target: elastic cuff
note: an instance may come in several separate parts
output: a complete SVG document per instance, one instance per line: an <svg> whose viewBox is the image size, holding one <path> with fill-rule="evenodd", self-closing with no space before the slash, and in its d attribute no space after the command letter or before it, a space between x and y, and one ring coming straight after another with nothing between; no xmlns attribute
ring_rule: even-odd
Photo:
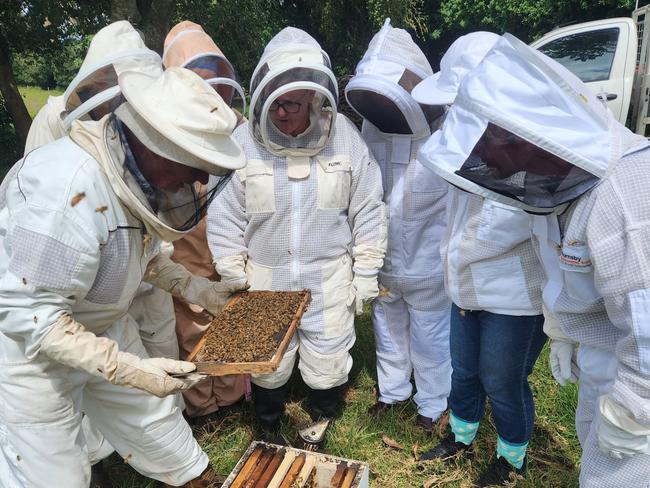
<svg viewBox="0 0 650 488"><path fill-rule="evenodd" d="M497 445L497 458L503 457L513 466L519 470L523 465L527 450L528 442L521 444L513 444L509 443L498 436Z"/></svg>
<svg viewBox="0 0 650 488"><path fill-rule="evenodd" d="M460 442L466 445L470 445L476 436L480 423L478 422L468 422L457 417L451 411L449 418L449 422L451 429L455 436L455 441Z"/></svg>
<svg viewBox="0 0 650 488"><path fill-rule="evenodd" d="M355 266L353 266L353 272L358 275L360 276L369 277L377 276L380 270L376 269L359 268Z"/></svg>

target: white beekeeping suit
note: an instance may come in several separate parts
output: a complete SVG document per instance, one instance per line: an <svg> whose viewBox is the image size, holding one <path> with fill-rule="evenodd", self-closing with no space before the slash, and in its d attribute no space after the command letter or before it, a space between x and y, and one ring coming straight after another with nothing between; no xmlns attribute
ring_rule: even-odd
<svg viewBox="0 0 650 488"><path fill-rule="evenodd" d="M337 85L327 56L311 36L296 28L286 28L276 35L267 46L252 77L250 121L235 129L234 137L243 146L248 162L246 168L238 172L211 206L208 216L208 243L213 254L216 269L224 281L248 281L252 289L293 290L311 289L312 301L277 371L271 374L253 376L257 413L266 431L277 430L284 400L283 392L298 353L300 374L311 390L313 411L331 418L338 403L337 395L331 390L346 384L352 361L349 351L355 342L353 301L359 306L377 293L377 274L382 265L386 242L386 227L380 171L359 133L349 120L336 113ZM279 98L283 100L297 90L309 98L307 128L296 136L284 134L271 119L270 110L280 114ZM265 404L271 411L261 412Z"/></svg>
<svg viewBox="0 0 650 488"><path fill-rule="evenodd" d="M210 172L225 178L244 163L229 135L236 123L236 116L201 78L186 70L173 69L158 77L136 72L121 73L120 86L127 102L99 121L75 121L70 135L33 151L19 162L1 187L5 204L0 213L0 299L3 304L0 317L0 472L8 486L44 486L88 487L90 470L86 442L80 430L82 411L131 466L147 476L179 486L202 474L208 462L176 404L175 393L194 384L197 378L173 378L170 373L187 374L196 368L193 364L166 359L149 359L138 336L138 327L127 311L144 276L160 284L170 276L169 267L161 266L158 250L160 240L173 240L184 235L201 216L207 195L197 196L189 177L168 180L168 186L144 185L131 144L136 139L167 168L181 168L185 175ZM185 273L184 278L167 283L167 291L186 293L187 298L214 310L227 298L223 286ZM209 145L189 143L198 138L193 131L200 133L203 142L209 132ZM178 123L178 113L186 113L193 126Z"/></svg>
<svg viewBox="0 0 650 488"><path fill-rule="evenodd" d="M452 301L461 308L469 310L485 310L502 315L539 315L542 311L542 300L540 288L543 277L530 237L530 216L509 206L451 187L448 196L448 224L441 243L441 251L447 291ZM498 39L496 34L485 32L476 32L458 39L450 48L441 61L441 71L434 77L427 80L414 89L413 96L422 103L454 103L458 87L465 75L477 65ZM428 142L421 150L424 165L430 152Z"/></svg>
<svg viewBox="0 0 650 488"><path fill-rule="evenodd" d="M25 153L67 135L74 120L97 120L110 111L114 110L122 101L117 80L120 71L138 69L162 71L161 56L147 48L141 36L128 21L118 21L103 28L94 36L79 71L62 96L50 98L34 119L26 143ZM142 341L151 357L163 357L178 358L178 344L176 339L173 303L170 294L143 282L129 312L139 325Z"/></svg>
<svg viewBox="0 0 650 488"><path fill-rule="evenodd" d="M154 75L162 71L160 56L147 48L141 36L128 21L118 21L103 28L94 35L79 72L61 96L49 97L48 103L39 110L30 127L24 154L67 135L74 120L94 118L98 119L118 106L122 101L117 80L118 73L127 69L149 70ZM146 350L151 357L161 357L178 358L178 344L176 339L173 303L170 293L143 282L128 312L139 326L140 335ZM85 417L83 427L87 439L91 465L111 454L112 449L100 433L90 427Z"/></svg>
<svg viewBox="0 0 650 488"><path fill-rule="evenodd" d="M434 171L464 189L536 213L558 212L563 225L552 222L536 230L541 256L553 257L547 248L559 243L561 248L555 268L547 272L554 286L545 286L545 296L559 320L563 333L580 344L581 384L586 377L591 384L580 387L578 413L592 411L588 433L582 433L583 448L580 487L592 488L646 486L650 480L650 451L647 444L650 431L650 355L648 319L650 279L650 257L648 250L650 203L644 197L649 180L647 169L650 159L649 143L616 122L607 110L582 82L561 66L506 33L475 71L468 75L442 129L432 137L429 164Z"/></svg>
<svg viewBox="0 0 650 488"><path fill-rule="evenodd" d="M422 166L416 159L418 149L439 123L444 112L441 107L420 106L410 95L413 86L433 73L425 56L406 31L392 27L388 18L382 29L375 35L346 88L346 96L349 103L363 118L362 135L380 166L389 218L388 247L379 280L385 292L373 302L373 321L376 342L379 403L391 404L408 399L412 393L411 374L415 375L417 392L414 398L421 416L435 421L447 407L447 397L450 391L451 363L449 353L449 323L450 303L444 288L439 242L446 226L446 196L449 185L441 178Z"/></svg>
<svg viewBox="0 0 650 488"><path fill-rule="evenodd" d="M65 104L63 94L58 96L49 96L46 104L41 108L32 121L25 144L25 154L34 149L65 136L66 134L61 116L65 110Z"/></svg>

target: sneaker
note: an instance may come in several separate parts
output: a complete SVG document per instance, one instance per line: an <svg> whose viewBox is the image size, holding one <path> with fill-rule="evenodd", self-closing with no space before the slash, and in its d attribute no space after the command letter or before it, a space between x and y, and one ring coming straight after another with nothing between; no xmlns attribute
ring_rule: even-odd
<svg viewBox="0 0 650 488"><path fill-rule="evenodd" d="M431 435L433 430L433 425L434 423L432 418L428 417L418 414L415 421L415 425L423 429L426 434Z"/></svg>
<svg viewBox="0 0 650 488"><path fill-rule="evenodd" d="M420 456L419 461L427 461L436 459L445 460L450 458L457 454L457 453L466 451L471 446L460 442L456 442L454 433L452 432L437 445Z"/></svg>
<svg viewBox="0 0 650 488"><path fill-rule="evenodd" d="M480 477L472 486L476 488L481 488L494 485L499 486L505 486L507 481L508 482L512 483L514 476L519 475L524 475L526 470L526 458L524 458L524 462L521 469L516 468L509 463L505 458L499 457L484 471Z"/></svg>

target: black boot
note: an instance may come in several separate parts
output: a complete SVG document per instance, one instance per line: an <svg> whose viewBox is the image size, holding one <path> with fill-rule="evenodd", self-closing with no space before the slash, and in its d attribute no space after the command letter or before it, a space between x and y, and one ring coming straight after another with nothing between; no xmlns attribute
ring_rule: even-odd
<svg viewBox="0 0 650 488"><path fill-rule="evenodd" d="M310 414L313 420L317 421L324 418L329 419L335 418L340 414L341 406L341 397L347 388L347 384L342 385L325 390L317 390L309 388L310 406Z"/></svg>
<svg viewBox="0 0 650 488"><path fill-rule="evenodd" d="M454 433L452 431L447 437L442 440L439 444L420 456L419 461L427 461L436 459L445 460L450 458L460 452L466 451L470 446L460 442L456 442Z"/></svg>
<svg viewBox="0 0 650 488"><path fill-rule="evenodd" d="M500 457L495 460L482 474L480 477L472 486L476 488L482 488L495 485L498 486L503 486L507 482L512 482L511 477L511 472L515 475L524 475L526 471L527 458L524 458L524 462L521 468L517 468L512 465L504 458Z"/></svg>
<svg viewBox="0 0 650 488"><path fill-rule="evenodd" d="M110 488L113 486L104 468L102 460L96 464L91 467L91 477L90 488Z"/></svg>
<svg viewBox="0 0 650 488"><path fill-rule="evenodd" d="M309 450L316 450L320 448L324 442L326 433L334 418L339 415L341 407L341 397L348 385L344 384L327 390L321 390L309 389L310 397L310 405L309 412L314 422L311 424L299 429L298 433L304 444L303 448Z"/></svg>
<svg viewBox="0 0 650 488"><path fill-rule="evenodd" d="M279 444L285 444L286 442L281 436L280 430L281 426L281 419L283 412L286 398L287 386L286 384L278 388L272 389L267 389L252 383L252 389L255 413L262 429L262 437L264 441Z"/></svg>

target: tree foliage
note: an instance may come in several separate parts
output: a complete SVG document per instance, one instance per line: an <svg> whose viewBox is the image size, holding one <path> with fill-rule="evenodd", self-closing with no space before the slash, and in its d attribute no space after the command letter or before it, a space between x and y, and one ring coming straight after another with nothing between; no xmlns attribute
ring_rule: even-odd
<svg viewBox="0 0 650 488"><path fill-rule="evenodd" d="M200 24L215 41L234 66L239 76L246 86L267 42L282 28L287 25L286 13L280 0L178 0L174 22L189 20Z"/></svg>
<svg viewBox="0 0 650 488"><path fill-rule="evenodd" d="M18 143L19 153L22 151L31 120L17 87L12 64L12 58L19 54L24 55L32 54L44 58L50 58L62 50L66 41L94 31L105 22L105 13L109 0L3 0L3 7L0 11L0 88L4 101L4 105L12 120ZM45 66L49 61L42 61Z"/></svg>

